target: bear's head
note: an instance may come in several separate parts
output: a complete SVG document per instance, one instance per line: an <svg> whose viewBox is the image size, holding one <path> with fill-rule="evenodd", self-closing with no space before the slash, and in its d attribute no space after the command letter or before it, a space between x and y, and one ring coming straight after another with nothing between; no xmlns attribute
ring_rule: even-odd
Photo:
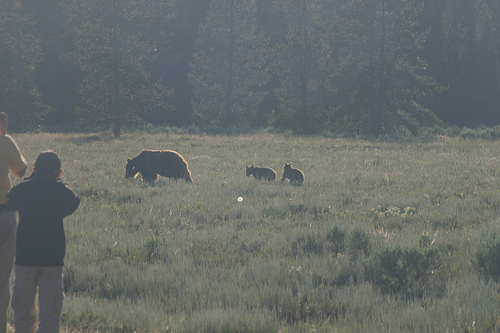
<svg viewBox="0 0 500 333"><path fill-rule="evenodd" d="M133 159L127 159L126 171L125 178L131 178L137 175L138 172L139 174L139 171L135 162Z"/></svg>
<svg viewBox="0 0 500 333"><path fill-rule="evenodd" d="M246 175L249 176L253 174L254 166L253 164L252 166L248 167L247 165L246 168Z"/></svg>

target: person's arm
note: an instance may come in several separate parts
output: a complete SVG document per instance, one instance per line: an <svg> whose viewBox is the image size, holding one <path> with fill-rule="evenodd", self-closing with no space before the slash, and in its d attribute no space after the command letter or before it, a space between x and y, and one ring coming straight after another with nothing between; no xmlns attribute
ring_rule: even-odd
<svg viewBox="0 0 500 333"><path fill-rule="evenodd" d="M27 164L21 171L18 171L11 169L11 171L15 176L19 178L23 177L26 173L27 168Z"/></svg>
<svg viewBox="0 0 500 333"><path fill-rule="evenodd" d="M24 176L26 174L27 168L27 164L26 160L22 154L21 153L16 143L13 139L11 139L12 143L12 153L11 151L12 157L12 162L10 166L10 170L15 176L20 178Z"/></svg>
<svg viewBox="0 0 500 333"><path fill-rule="evenodd" d="M64 190L63 207L63 215L66 216L71 215L78 208L80 201L80 200L72 189L66 186L64 186Z"/></svg>

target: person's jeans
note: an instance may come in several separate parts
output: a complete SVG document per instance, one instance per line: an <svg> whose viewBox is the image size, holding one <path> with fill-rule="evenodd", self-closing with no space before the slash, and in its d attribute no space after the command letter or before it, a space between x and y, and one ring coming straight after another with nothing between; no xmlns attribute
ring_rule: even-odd
<svg viewBox="0 0 500 333"><path fill-rule="evenodd" d="M59 332L62 306L63 304L63 267L47 267L25 266L15 265L15 279L12 300L12 307L14 311L14 324L16 333L55 333ZM38 330L36 323L36 306L35 301L38 288L39 317Z"/></svg>
<svg viewBox="0 0 500 333"><path fill-rule="evenodd" d="M12 270L14 260L15 248L16 218L15 211L2 211L0 214L0 333L5 333L7 324L7 314L6 314L10 298L9 280Z"/></svg>

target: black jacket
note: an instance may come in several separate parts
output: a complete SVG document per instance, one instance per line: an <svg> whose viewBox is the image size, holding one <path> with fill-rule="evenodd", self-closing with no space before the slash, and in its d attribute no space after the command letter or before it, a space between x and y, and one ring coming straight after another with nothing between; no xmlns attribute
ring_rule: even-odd
<svg viewBox="0 0 500 333"><path fill-rule="evenodd" d="M71 214L77 209L80 200L71 189L58 179L43 179L32 175L30 178L11 189L7 196L7 201L11 208L19 211L19 222L16 237L16 264L24 266L62 266L65 254L65 236L63 224L63 218Z"/></svg>

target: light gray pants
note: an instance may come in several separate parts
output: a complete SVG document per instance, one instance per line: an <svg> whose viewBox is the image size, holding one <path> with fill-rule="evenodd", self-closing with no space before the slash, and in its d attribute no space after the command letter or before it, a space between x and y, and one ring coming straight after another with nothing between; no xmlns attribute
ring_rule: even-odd
<svg viewBox="0 0 500 333"><path fill-rule="evenodd" d="M9 211L7 212L0 212L0 333L6 333L7 319L6 313L9 303L10 295L9 284L9 280L12 270L14 260L15 248L16 218L15 211Z"/></svg>
<svg viewBox="0 0 500 333"><path fill-rule="evenodd" d="M61 313L63 302L63 267L49 267L45 266L41 267L15 265L15 279L12 300L12 307L14 311L14 324L16 333L59 333ZM35 301L38 288L39 318L38 329L36 324L36 306Z"/></svg>

